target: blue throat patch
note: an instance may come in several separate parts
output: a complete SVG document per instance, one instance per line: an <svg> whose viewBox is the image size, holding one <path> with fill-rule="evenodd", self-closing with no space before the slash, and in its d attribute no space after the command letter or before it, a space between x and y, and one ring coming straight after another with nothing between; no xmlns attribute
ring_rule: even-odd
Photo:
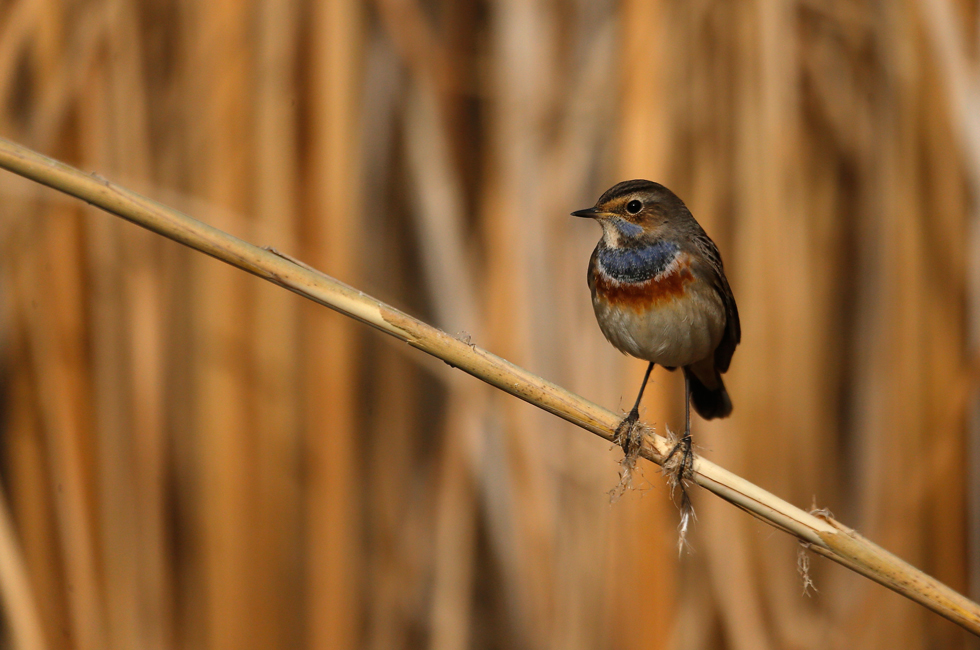
<svg viewBox="0 0 980 650"><path fill-rule="evenodd" d="M680 251L680 247L676 243L662 240L637 246L632 246L612 248L600 244L598 252L598 261L605 273L617 281L635 283L646 281L664 272Z"/></svg>

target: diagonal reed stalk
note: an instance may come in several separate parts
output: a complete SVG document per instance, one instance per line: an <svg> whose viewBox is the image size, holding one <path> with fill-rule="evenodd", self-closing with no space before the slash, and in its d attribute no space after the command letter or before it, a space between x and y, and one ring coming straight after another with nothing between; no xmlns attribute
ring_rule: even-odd
<svg viewBox="0 0 980 650"><path fill-rule="evenodd" d="M94 175L87 174L0 137L0 167L83 200L131 222L249 272L385 332L492 385L610 441L621 417L468 342L451 336L330 277L269 250L255 246ZM695 482L774 527L793 535L811 549L923 605L973 633L980 636L980 606L829 517L802 510L701 457L694 460ZM644 434L639 455L659 465L672 445L664 436Z"/></svg>

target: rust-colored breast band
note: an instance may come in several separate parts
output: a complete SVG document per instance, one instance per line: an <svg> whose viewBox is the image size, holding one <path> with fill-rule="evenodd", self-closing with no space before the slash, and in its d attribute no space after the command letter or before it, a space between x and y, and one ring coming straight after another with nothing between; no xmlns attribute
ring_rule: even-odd
<svg viewBox="0 0 980 650"><path fill-rule="evenodd" d="M689 284L695 281L689 262L684 262L669 272L642 282L632 283L615 281L597 269L595 273L593 291L598 298L616 307L627 308L639 312L685 296Z"/></svg>

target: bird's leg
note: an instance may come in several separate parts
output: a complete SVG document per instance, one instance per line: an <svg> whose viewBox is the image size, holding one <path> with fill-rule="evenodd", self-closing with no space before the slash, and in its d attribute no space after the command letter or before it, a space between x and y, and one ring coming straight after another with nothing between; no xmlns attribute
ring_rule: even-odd
<svg viewBox="0 0 980 650"><path fill-rule="evenodd" d="M639 413L638 409L646 386L652 370L654 366L654 362L650 362L647 369L637 397L633 407L626 417L618 426L614 435L613 441L621 445L626 456L630 456L630 447L633 438L632 434L633 428L639 417Z"/></svg>
<svg viewBox="0 0 980 650"><path fill-rule="evenodd" d="M690 396L690 378L685 371L685 404L686 422L684 435L681 439L672 449L663 461L665 467L679 450L681 454L681 461L676 473L677 484L681 487L683 498L687 496L683 482L693 474L693 456L691 431Z"/></svg>

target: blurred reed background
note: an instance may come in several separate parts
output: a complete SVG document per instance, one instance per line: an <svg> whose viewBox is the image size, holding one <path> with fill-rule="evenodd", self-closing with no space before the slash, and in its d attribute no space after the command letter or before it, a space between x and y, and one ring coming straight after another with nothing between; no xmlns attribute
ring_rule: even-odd
<svg viewBox="0 0 980 650"><path fill-rule="evenodd" d="M119 182L260 245L271 245L609 407L628 409L645 364L623 358L601 338L591 311L584 271L599 229L569 217L615 181L639 176L663 182L683 197L723 252L742 316L743 340L728 376L736 411L730 420L694 425L705 455L802 507L814 503L958 590L978 595L978 442L969 436L978 387L980 232L976 225L980 161L977 3L948 0L863 1L505 0L247 1L6 0L0 3L0 134ZM318 306L77 202L2 172L0 179L0 580L5 648L370 648L977 648L958 628L913 603L820 558L810 568L819 593L803 597L795 542L711 496L697 492L693 553L676 557L676 512L656 468L648 465L637 489L610 506L620 453L608 444ZM642 415L658 429L682 426L682 382L658 368Z"/></svg>

